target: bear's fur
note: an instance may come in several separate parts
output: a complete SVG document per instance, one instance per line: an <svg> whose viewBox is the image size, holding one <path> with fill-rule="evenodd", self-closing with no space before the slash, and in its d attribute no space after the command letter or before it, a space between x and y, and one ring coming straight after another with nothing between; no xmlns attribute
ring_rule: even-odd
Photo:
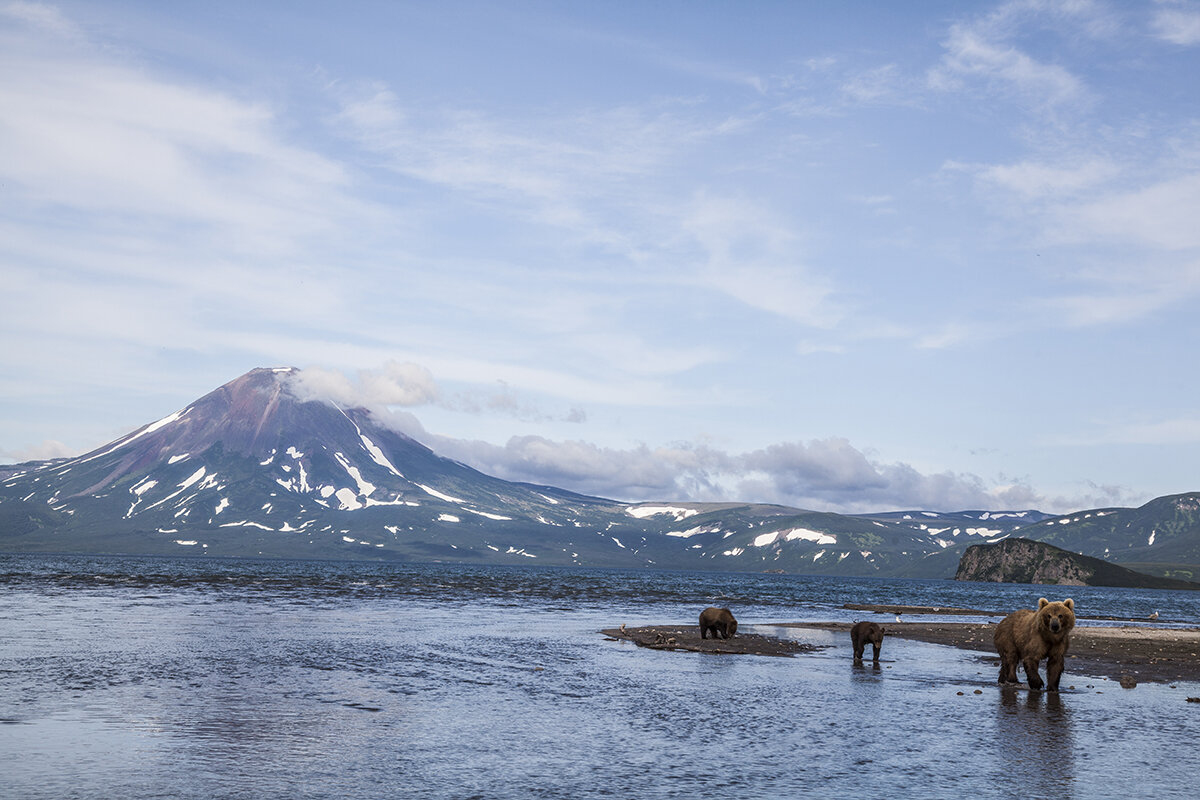
<svg viewBox="0 0 1200 800"><path fill-rule="evenodd" d="M1030 689L1039 690L1044 687L1038 672L1039 662L1045 658L1047 675L1046 688L1050 691L1058 691L1071 631L1075 624L1074 603L1070 597L1060 602L1052 602L1040 597L1037 610L1021 609L1010 614L998 625L994 633L994 642L1001 659L999 683L1017 683L1017 664L1023 665Z"/></svg>
<svg viewBox="0 0 1200 800"><path fill-rule="evenodd" d="M710 630L715 638L729 639L734 635L737 629L737 623L729 608L708 607L701 613L699 619L701 638L705 640Z"/></svg>
<svg viewBox="0 0 1200 800"><path fill-rule="evenodd" d="M855 623L851 629L851 635L855 661L862 661L866 644L869 642L873 644L873 661L878 662L885 629L874 622L862 621Z"/></svg>

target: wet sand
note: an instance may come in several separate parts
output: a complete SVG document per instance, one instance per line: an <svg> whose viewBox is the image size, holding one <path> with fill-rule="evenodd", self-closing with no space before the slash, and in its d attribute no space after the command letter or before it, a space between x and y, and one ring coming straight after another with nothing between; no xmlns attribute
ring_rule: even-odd
<svg viewBox="0 0 1200 800"><path fill-rule="evenodd" d="M698 625L660 625L631 628L618 628L606 629L601 632L612 639L631 641L639 646L654 649L699 652L719 654L744 654L789 657L797 654L822 649L817 646L792 640L739 631L732 639L719 639L712 637L701 639Z"/></svg>
<svg viewBox="0 0 1200 800"><path fill-rule="evenodd" d="M1067 656L1066 675L1074 674L1149 682L1200 681L1200 628L1165 628L1145 626L1078 626L1073 630ZM888 622L883 624L886 632L883 650L887 651L886 638L892 636L995 654L993 639L994 623ZM851 623L802 623L783 623L779 627L798 627L845 631L848 640Z"/></svg>

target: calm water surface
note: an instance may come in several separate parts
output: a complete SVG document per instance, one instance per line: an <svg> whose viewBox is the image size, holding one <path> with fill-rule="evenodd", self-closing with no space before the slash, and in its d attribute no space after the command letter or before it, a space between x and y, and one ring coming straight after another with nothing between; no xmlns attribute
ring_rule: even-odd
<svg viewBox="0 0 1200 800"><path fill-rule="evenodd" d="M1053 587L756 575L289 562L0 556L0 796L17 798L214 797L370 798L789 797L1193 797L1200 774L1200 705L1187 703L1200 684L1120 686L1067 671L1059 696L999 688L992 660L951 648L887 639L880 669L852 665L848 637L812 630L792 634L828 648L790 660L650 651L600 637L600 627L692 621L710 603L731 606L741 623L769 633L774 621L854 619L843 602L1011 609L1064 593ZM1200 598L1193 593L1070 587L1081 614L1143 618L1152 611L1179 624L1200 624Z"/></svg>

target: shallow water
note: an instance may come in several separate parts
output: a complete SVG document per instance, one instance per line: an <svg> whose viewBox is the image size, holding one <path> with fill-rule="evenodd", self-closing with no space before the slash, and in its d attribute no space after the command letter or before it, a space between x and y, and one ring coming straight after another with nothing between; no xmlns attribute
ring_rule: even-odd
<svg viewBox="0 0 1200 800"><path fill-rule="evenodd" d="M1200 693L1198 683L1121 689L1115 683L1067 673L1059 695L1000 688L993 662L977 653L888 638L879 667L852 665L848 635L771 627L769 623L805 619L850 620L843 602L1007 608L1062 594L1051 587L689 573L198 560L0 557L0 795L11 797L235 797L656 798L724 795L759 798L816 795L959 797L1192 797L1199 770L1200 706L1184 701ZM829 647L792 659L651 651L600 637L601 627L690 621L712 603L731 606L742 624ZM1200 624L1200 598L1188 593L1070 588L1082 613L1143 618L1152 610L1180 623Z"/></svg>

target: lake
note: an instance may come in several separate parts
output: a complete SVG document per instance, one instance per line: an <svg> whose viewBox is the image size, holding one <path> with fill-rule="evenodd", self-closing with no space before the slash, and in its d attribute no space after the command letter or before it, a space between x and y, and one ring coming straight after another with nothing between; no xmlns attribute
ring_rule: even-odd
<svg viewBox="0 0 1200 800"><path fill-rule="evenodd" d="M1010 609L1071 595L1080 615L1144 618L1153 611L1176 624L1200 625L1200 596L1189 592L716 573L37 555L0 557L0 795L15 798L387 798L632 798L853 796L858 797L1193 797L1200 774L1200 703L1200 684L1151 685L1125 690L1111 682L1066 672L1060 694L999 687L993 659L953 648L888 638L879 668L852 664L849 638L823 631L772 629L771 622L883 618L842 609L844 602ZM708 605L730 606L743 630L791 635L826 648L794 659L655 651L604 639L600 628L687 622Z"/></svg>

